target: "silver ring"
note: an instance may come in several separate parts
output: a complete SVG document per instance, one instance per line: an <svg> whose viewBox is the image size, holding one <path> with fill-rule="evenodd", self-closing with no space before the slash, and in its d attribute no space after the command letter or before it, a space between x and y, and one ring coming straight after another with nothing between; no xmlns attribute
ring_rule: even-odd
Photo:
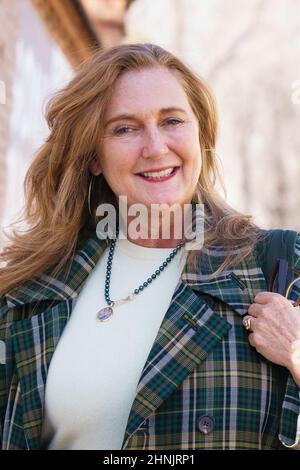
<svg viewBox="0 0 300 470"><path fill-rule="evenodd" d="M247 331L251 330L251 317L249 316L245 317L243 320L243 324L245 328Z"/></svg>

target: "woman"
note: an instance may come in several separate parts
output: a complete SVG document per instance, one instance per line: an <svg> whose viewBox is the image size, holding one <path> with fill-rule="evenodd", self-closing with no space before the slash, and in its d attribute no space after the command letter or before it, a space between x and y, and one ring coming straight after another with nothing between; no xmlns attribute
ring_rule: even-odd
<svg viewBox="0 0 300 470"><path fill-rule="evenodd" d="M268 292L260 248L268 255L271 248L265 242L272 231L265 232L253 224L250 217L236 212L219 197L215 188L218 173L215 154L216 114L213 96L203 81L176 57L159 47L151 44L130 44L95 53L89 62L83 65L72 80L49 104L47 118L51 132L29 169L25 181L27 230L13 234L0 260L8 262L0 271L2 361L1 368L1 436L3 449L267 449L298 448L297 421L299 415L300 359L300 315L296 300L300 293L300 284L296 276L300 258L300 237L293 231L292 276L287 298L278 292ZM182 231L184 219L170 219L168 236L163 236L162 228L167 212L156 217L148 210L158 204L180 207L182 214L185 205L192 208L193 228L197 219L195 208L204 204L204 245L187 249L188 237ZM104 220L103 208L113 207L121 222L108 221L112 237L99 237L98 223ZM145 210L137 225L132 210L137 203ZM125 196L127 205L124 212L121 202ZM285 240L288 231L279 231ZM158 236L152 238L151 227Z"/></svg>

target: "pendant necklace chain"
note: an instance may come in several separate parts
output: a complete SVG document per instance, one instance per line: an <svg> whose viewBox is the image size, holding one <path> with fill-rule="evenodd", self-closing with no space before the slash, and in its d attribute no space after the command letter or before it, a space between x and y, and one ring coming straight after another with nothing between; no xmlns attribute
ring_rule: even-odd
<svg viewBox="0 0 300 470"><path fill-rule="evenodd" d="M111 300L109 292L111 275L113 257L116 243L119 233L119 227L117 227L116 238L112 240L109 252L106 271L105 284L105 299L108 305L108 306L101 308L97 313L97 320L103 322L108 320L112 318L114 311L112 310L116 307L134 299L135 296L141 292L153 282L168 265L172 260L185 243L184 241L180 242L172 251L166 259L152 275L138 287L128 294L125 298L113 301Z"/></svg>

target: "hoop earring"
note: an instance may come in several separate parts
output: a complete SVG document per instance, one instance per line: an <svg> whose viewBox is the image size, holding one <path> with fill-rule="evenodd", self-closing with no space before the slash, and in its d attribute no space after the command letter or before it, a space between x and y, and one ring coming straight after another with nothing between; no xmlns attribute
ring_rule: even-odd
<svg viewBox="0 0 300 470"><path fill-rule="evenodd" d="M91 201L90 203L91 192L92 186L94 182L95 177L94 176L93 174L90 180L88 192L88 204L89 212L91 216L93 215L91 209Z"/></svg>
<svg viewBox="0 0 300 470"><path fill-rule="evenodd" d="M198 179L197 184L197 189L201 190L206 193L207 193L207 191L200 183Z"/></svg>
<svg viewBox="0 0 300 470"><path fill-rule="evenodd" d="M202 149L205 151L203 152L207 152L214 155L213 156L217 155L216 154L216 153L215 149L207 148Z"/></svg>

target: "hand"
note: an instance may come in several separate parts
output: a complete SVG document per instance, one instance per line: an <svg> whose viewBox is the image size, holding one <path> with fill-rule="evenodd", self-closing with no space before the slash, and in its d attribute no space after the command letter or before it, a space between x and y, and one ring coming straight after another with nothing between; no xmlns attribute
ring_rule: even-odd
<svg viewBox="0 0 300 470"><path fill-rule="evenodd" d="M292 301L288 300L280 294L269 292L260 292L255 296L254 301L249 308L247 318L251 318L251 328L249 336L249 343L262 355L270 361L274 363L288 368L292 374L299 387L300 385L300 307L294 307Z"/></svg>

